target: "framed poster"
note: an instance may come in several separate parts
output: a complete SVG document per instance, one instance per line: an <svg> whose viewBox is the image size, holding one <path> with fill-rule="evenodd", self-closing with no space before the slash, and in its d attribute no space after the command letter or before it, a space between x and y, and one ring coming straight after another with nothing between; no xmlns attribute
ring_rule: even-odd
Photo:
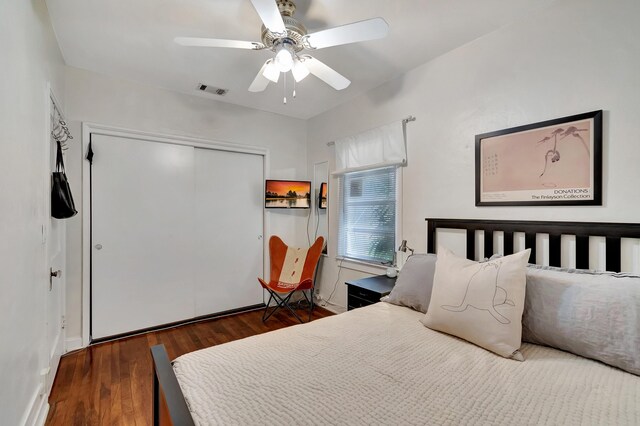
<svg viewBox="0 0 640 426"><path fill-rule="evenodd" d="M531 124L478 135L475 140L476 179L476 206L585 205L602 205L602 110Z"/></svg>

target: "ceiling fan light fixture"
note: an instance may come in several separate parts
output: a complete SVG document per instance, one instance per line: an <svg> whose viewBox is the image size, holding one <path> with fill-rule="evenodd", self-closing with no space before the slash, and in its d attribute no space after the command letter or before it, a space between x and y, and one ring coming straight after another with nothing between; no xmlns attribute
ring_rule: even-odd
<svg viewBox="0 0 640 426"><path fill-rule="evenodd" d="M309 75L310 72L306 66L300 60L296 58L292 70L291 70L294 78L296 82L298 82L302 81L305 77Z"/></svg>
<svg viewBox="0 0 640 426"><path fill-rule="evenodd" d="M272 61L271 59L265 67L263 73L264 77L273 82L276 83L278 82L280 74L280 71L276 65L275 65L273 60Z"/></svg>
<svg viewBox="0 0 640 426"><path fill-rule="evenodd" d="M289 43L284 41L276 47L275 63L280 72L287 72L291 70L294 65L294 51L293 46Z"/></svg>
<svg viewBox="0 0 640 426"><path fill-rule="evenodd" d="M176 37L175 42L184 46L246 49L251 50L267 50L273 53L263 65L247 90L254 92L263 92L270 82L278 83L280 73L292 72L295 82L301 82L310 73L336 90L346 89L351 83L347 78L320 61L304 53L307 50L313 50L384 38L389 33L389 24L381 17L369 19L309 33L306 27L293 16L296 9L295 0L250 0L263 23L261 31L261 42L191 37Z"/></svg>

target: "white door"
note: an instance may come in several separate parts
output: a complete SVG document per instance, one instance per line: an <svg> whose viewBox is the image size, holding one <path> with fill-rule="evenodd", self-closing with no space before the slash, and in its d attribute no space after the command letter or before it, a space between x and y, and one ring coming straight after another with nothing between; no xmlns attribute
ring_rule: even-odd
<svg viewBox="0 0 640 426"><path fill-rule="evenodd" d="M194 203L194 147L94 134L92 138L93 160L91 172L92 200L92 250L91 336L97 339L194 317L193 219Z"/></svg>
<svg viewBox="0 0 640 426"><path fill-rule="evenodd" d="M46 302L47 357L49 370L45 380L45 392L50 392L64 347L65 336L63 326L64 301L65 289L66 238L66 225L65 220L58 220L50 216L50 201L51 187L49 182L47 195L47 214L49 218L46 228L46 254L47 262L45 263L47 270L42 272L50 277L48 282ZM50 144L50 152L48 176L51 182L51 172L55 171L56 143L52 140Z"/></svg>
<svg viewBox="0 0 640 426"><path fill-rule="evenodd" d="M263 157L259 155L203 149L196 149L196 197L195 222L197 231L195 240L196 278L196 316L231 310L263 303L263 292L256 278L263 276L263 168Z"/></svg>

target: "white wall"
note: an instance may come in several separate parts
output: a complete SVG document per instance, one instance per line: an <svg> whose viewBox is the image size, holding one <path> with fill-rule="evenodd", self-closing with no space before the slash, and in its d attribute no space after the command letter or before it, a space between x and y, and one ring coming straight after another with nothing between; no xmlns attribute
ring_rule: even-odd
<svg viewBox="0 0 640 426"><path fill-rule="evenodd" d="M403 237L419 252L425 250L425 217L605 221L638 222L640 207L640 119L640 27L637 22L640 11L638 0L558 0L552 6L450 52L350 102L310 120L308 124L309 164L330 158L331 152L326 142L412 115L418 120L407 125L409 166L404 169ZM474 186L474 135L482 133L589 111L604 109L604 198L602 207L475 207ZM337 278L336 260L329 258L324 264L319 287L322 297L327 298ZM337 213L335 203L331 203L329 256L335 256ZM365 275L344 270L333 300L341 306L345 306L344 274ZM333 181L331 195L334 200L336 185Z"/></svg>
<svg viewBox="0 0 640 426"><path fill-rule="evenodd" d="M0 6L0 137L0 168L2 175L0 186L0 415L0 423L10 425L31 424L38 421L37 417L46 415L46 398L38 394L42 381L39 371L47 366L45 314L48 285L48 273L42 236L42 227L49 218L49 212L45 210L45 199L49 196L45 166L49 155L48 116L50 107L47 92L48 81L59 99L63 100L63 61L50 25L47 11L43 1L1 1Z"/></svg>
<svg viewBox="0 0 640 426"><path fill-rule="evenodd" d="M266 147L270 153L270 166L267 177L290 179L312 179L307 172L306 153L306 121L220 102L212 99L186 95L142 85L133 82L107 77L88 71L66 67L66 99L67 113L73 133L79 138L81 134L81 122L90 122L156 133L190 136L211 140ZM67 308L67 338L75 345L80 345L82 288L81 281L81 230L83 215L81 210L78 215L68 221ZM305 229L308 211L268 212L271 233L281 235L288 242L298 245L306 245ZM82 206L81 167L84 155L79 142L72 145L68 152L67 169L77 207Z"/></svg>

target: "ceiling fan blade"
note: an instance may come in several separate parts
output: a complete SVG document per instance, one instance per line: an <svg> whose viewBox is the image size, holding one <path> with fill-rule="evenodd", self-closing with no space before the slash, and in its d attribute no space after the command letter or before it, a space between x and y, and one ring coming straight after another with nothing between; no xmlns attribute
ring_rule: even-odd
<svg viewBox="0 0 640 426"><path fill-rule="evenodd" d="M280 70L275 66L274 61L273 59L266 61L266 66L263 70L263 76L269 80L275 83L279 81L280 74Z"/></svg>
<svg viewBox="0 0 640 426"><path fill-rule="evenodd" d="M196 47L213 47L234 48L256 50L264 49L265 47L262 43L245 41L219 39L188 37L177 37L173 40L178 44L183 46Z"/></svg>
<svg viewBox="0 0 640 426"><path fill-rule="evenodd" d="M312 48L318 49L358 42L383 38L387 35L389 27L386 21L381 17L370 19L323 30L310 34L305 39L307 44Z"/></svg>
<svg viewBox="0 0 640 426"><path fill-rule="evenodd" d="M310 73L314 75L332 87L337 90L342 90L348 87L352 82L322 62L306 54L302 59L305 66L306 66Z"/></svg>
<svg viewBox="0 0 640 426"><path fill-rule="evenodd" d="M265 90L268 85L270 80L266 78L263 74L270 61L270 60L265 62L248 89L251 92L260 92Z"/></svg>
<svg viewBox="0 0 640 426"><path fill-rule="evenodd" d="M275 0L251 0L253 5L265 26L270 32L278 34L282 34L286 33L286 28L278 7Z"/></svg>

